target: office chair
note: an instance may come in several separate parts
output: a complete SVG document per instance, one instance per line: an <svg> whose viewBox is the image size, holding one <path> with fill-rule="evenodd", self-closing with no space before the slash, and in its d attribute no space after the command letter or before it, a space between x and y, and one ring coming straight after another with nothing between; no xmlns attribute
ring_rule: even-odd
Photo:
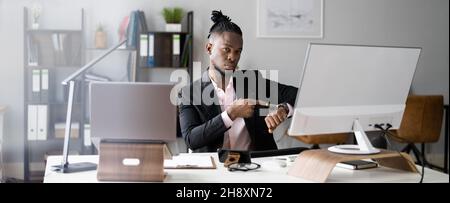
<svg viewBox="0 0 450 203"><path fill-rule="evenodd" d="M304 136L295 136L294 138L306 144L310 144L313 145L309 148L311 149L320 149L320 144L341 144L345 143L348 139L348 133L339 133L337 134L331 134Z"/></svg>
<svg viewBox="0 0 450 203"><path fill-rule="evenodd" d="M443 102L443 95L410 95L407 99L402 121L399 129L391 131L390 132L392 139L398 142L407 144L402 151L409 153L412 151L416 159L426 166L431 167L440 168L431 164L426 160L425 153L425 143L433 143L438 141L440 136L442 125L444 107ZM421 143L421 151L416 147L415 143Z"/></svg>

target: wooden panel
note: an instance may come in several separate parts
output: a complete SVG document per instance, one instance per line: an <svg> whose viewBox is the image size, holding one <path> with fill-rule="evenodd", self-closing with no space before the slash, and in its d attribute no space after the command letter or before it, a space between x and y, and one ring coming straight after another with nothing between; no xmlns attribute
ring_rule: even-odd
<svg viewBox="0 0 450 203"><path fill-rule="evenodd" d="M321 149L317 150L311 150L303 151L297 158L291 169L288 172L288 174L294 176L318 182L325 182L327 178L337 163L347 161L366 159L374 159L378 161L379 165L402 170L414 172L418 172L411 158L408 154L385 150L382 150L379 154L363 155L358 155L340 154L331 152L326 149Z"/></svg>
<svg viewBox="0 0 450 203"><path fill-rule="evenodd" d="M97 180L108 180L131 181L164 181L164 170L163 166L164 160L164 144L149 144L127 143L100 143L100 151L99 166L97 176ZM131 160L129 159L139 160L139 165L126 165L123 163L125 159Z"/></svg>

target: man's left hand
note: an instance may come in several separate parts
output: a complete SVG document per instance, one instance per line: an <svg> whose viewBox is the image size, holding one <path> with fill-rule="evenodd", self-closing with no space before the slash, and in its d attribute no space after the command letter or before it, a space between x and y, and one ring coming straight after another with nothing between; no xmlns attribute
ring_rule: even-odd
<svg viewBox="0 0 450 203"><path fill-rule="evenodd" d="M265 121L269 131L269 133L273 133L273 132L276 128L278 126L287 118L287 111L285 108L281 107L275 111L270 113L266 116Z"/></svg>

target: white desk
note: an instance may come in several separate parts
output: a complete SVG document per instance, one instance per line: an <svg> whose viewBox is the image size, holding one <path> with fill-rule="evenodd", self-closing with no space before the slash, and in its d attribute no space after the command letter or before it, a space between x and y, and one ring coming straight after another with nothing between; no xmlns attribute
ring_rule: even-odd
<svg viewBox="0 0 450 203"><path fill-rule="evenodd" d="M222 164L218 162L217 153L195 153L195 155L213 156L216 162L217 169L164 169L167 174L164 182L173 183L192 183L199 182L216 183L220 182L227 183L297 183L312 182L303 179L287 175L290 164L286 167L280 167L273 164L269 164L273 157L265 158L255 158L251 160L262 165L260 169L254 171L240 172L229 172ZM382 167L373 169L359 170L351 170L336 167L328 178L327 182L384 182L388 183L397 182L409 182L414 183L419 182L421 176L417 173L413 173ZM57 173L51 170L51 165L56 165L61 163L62 156L48 156L44 180L44 183L71 182L98 182L96 178L96 171L89 171L67 174ZM424 182L449 182L449 175L426 168L425 173ZM70 163L83 162L89 162L98 163L98 155L83 155L81 156L69 156ZM183 155L188 156L191 154L184 154Z"/></svg>

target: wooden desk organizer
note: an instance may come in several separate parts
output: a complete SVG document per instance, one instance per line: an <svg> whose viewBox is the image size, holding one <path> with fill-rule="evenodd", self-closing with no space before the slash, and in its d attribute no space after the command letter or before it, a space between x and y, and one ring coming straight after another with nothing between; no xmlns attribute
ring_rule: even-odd
<svg viewBox="0 0 450 203"><path fill-rule="evenodd" d="M363 155L358 155L340 154L331 152L326 149L321 149L317 150L309 150L301 152L288 172L289 175L298 177L318 182L325 182L327 178L337 163L344 161L348 161L366 159L373 159L378 162L380 166L388 167L403 170L414 172L418 172L413 160L408 154L385 150L382 150L379 154Z"/></svg>
<svg viewBox="0 0 450 203"><path fill-rule="evenodd" d="M161 182L165 179L164 170L164 159L171 156L167 152L168 150L166 144L156 143L143 143L136 142L132 143L100 143L99 162L97 176L97 180L120 181L152 181Z"/></svg>

